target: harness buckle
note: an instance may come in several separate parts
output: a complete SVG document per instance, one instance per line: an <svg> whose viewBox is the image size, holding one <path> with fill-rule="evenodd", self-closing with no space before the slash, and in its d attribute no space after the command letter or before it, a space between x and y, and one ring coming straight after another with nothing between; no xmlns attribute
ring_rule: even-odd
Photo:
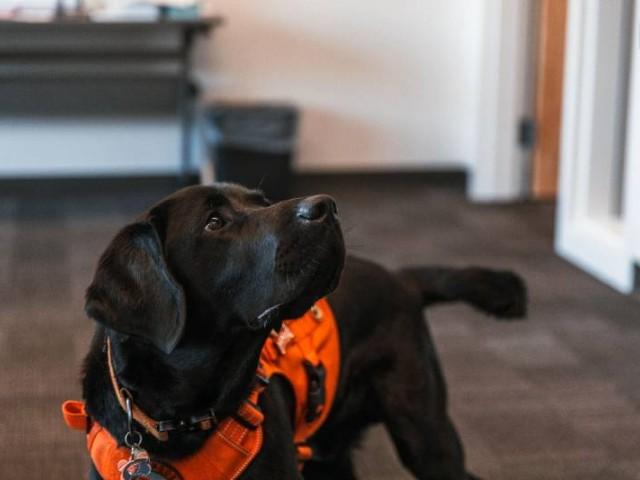
<svg viewBox="0 0 640 480"><path fill-rule="evenodd" d="M311 422L317 418L322 412L324 408L326 399L326 370L321 361L318 365L314 365L306 359L303 364L308 378L307 407L305 414L305 422Z"/></svg>
<svg viewBox="0 0 640 480"><path fill-rule="evenodd" d="M193 415L186 419L178 419L158 421L156 424L156 429L160 432L182 431L209 430L219 423L213 407L199 415Z"/></svg>
<svg viewBox="0 0 640 480"><path fill-rule="evenodd" d="M175 424L172 420L167 420L163 421L158 421L156 424L156 429L160 432L170 432L176 430L177 428Z"/></svg>
<svg viewBox="0 0 640 480"><path fill-rule="evenodd" d="M269 385L270 381L269 377L260 373L257 373L256 375L256 379L259 384L263 387L265 387Z"/></svg>
<svg viewBox="0 0 640 480"><path fill-rule="evenodd" d="M192 425L199 425L201 430L207 430L211 428L219 423L217 417L213 408L201 415L195 415L190 417L190 421Z"/></svg>

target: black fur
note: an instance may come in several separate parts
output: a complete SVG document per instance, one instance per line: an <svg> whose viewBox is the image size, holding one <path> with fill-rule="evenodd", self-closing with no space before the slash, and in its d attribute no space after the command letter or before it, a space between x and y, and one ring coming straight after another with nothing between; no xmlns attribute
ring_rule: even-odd
<svg viewBox="0 0 640 480"><path fill-rule="evenodd" d="M514 317L524 314L526 298L522 281L511 273L478 269L416 268L395 274L365 260L345 256L334 201L324 195L270 204L257 192L222 183L213 187L190 187L168 197L121 231L104 253L87 294L87 313L99 323L84 369L83 387L89 413L118 439L123 439L127 422L110 385L104 349L105 335L110 335L119 382L133 393L135 402L155 419L186 416L213 406L220 418L233 413L246 396L254 376L261 345L272 328L278 328L282 319L298 317L317 299L334 291L328 296L339 324L342 362L336 402L326 422L311 440L315 455L301 474L306 479L355 479L350 453L366 426L383 421L405 466L419 479L468 479L461 444L446 409L446 388L433 343L422 313L423 306L442 301L465 301L495 316ZM241 478L245 479L301 479L296 464L291 425L292 397L286 382L274 380L259 400L265 413L265 443L260 453ZM172 433L168 442L159 442L145 433L143 445L153 455L174 459L195 452L211 432Z"/></svg>

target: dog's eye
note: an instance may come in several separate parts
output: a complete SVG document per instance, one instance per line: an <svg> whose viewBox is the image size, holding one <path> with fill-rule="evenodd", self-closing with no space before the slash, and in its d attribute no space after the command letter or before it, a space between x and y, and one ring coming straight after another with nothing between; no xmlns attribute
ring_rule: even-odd
<svg viewBox="0 0 640 480"><path fill-rule="evenodd" d="M224 220L221 216L217 215L214 215L209 218L205 227L206 230L211 231L219 230L221 228L225 225L225 221Z"/></svg>

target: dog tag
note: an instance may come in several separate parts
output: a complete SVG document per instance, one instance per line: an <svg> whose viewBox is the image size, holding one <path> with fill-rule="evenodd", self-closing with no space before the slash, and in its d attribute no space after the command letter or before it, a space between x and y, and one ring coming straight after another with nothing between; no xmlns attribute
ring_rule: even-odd
<svg viewBox="0 0 640 480"><path fill-rule="evenodd" d="M130 460L121 460L118 464L118 468L121 472L121 476L122 480L147 480L152 472L152 468L149 455L146 450L133 446L131 450Z"/></svg>

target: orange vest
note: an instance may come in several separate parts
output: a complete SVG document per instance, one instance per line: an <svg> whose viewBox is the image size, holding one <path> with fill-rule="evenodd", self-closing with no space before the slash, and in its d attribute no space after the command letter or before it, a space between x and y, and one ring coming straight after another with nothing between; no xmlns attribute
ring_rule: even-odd
<svg viewBox="0 0 640 480"><path fill-rule="evenodd" d="M279 374L290 383L295 396L294 433L293 441L297 449L300 468L313 452L306 442L322 425L329 413L337 390L340 362L339 336L334 316L326 299L321 299L305 315L297 319L285 321L279 333L274 333L266 341L262 351L259 372L268 378ZM191 456L169 462L155 458L151 459L153 470L168 480L234 480L245 470L261 449L263 438L262 424L264 417L257 405L263 387L257 386L235 415L223 420L201 448ZM85 412L83 402L67 401L62 406L64 420L70 428L87 431L87 446L94 465L104 480L120 480L119 462L129 460L130 450L119 446L117 442L98 422L90 422Z"/></svg>

